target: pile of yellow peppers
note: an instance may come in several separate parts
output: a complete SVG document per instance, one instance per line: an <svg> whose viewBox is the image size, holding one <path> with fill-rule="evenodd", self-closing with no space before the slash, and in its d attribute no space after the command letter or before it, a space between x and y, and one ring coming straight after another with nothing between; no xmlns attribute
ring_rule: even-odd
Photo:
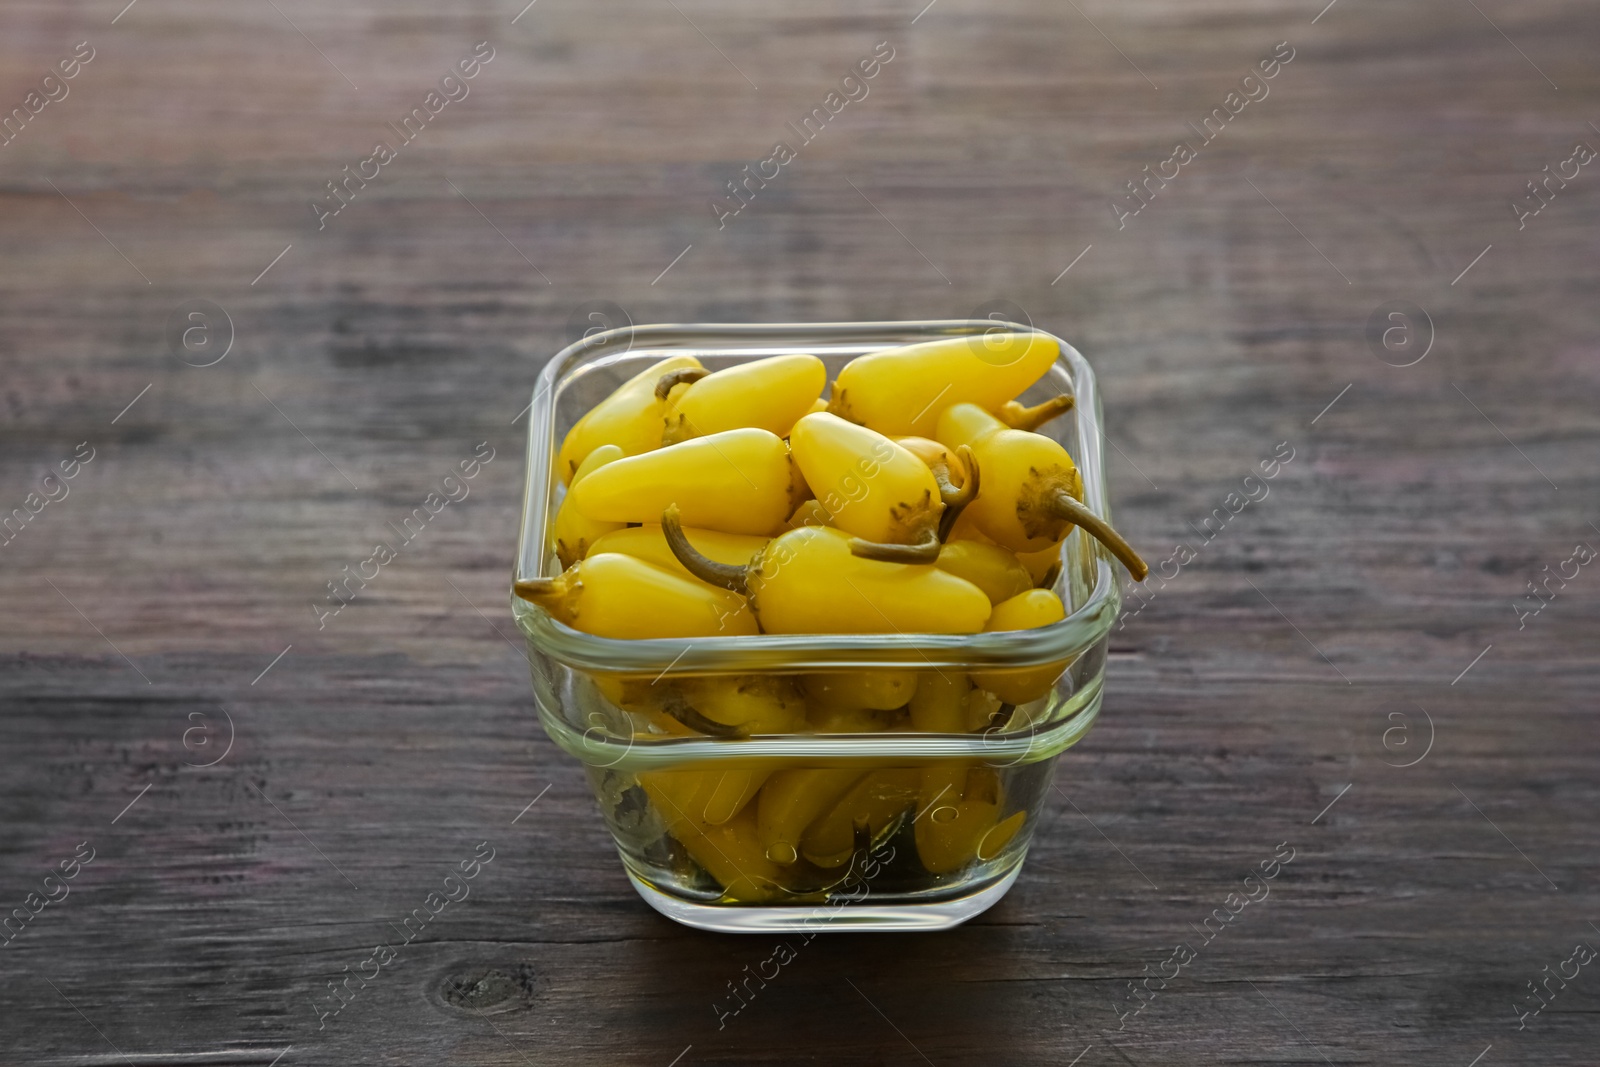
<svg viewBox="0 0 1600 1067"><path fill-rule="evenodd" d="M1014 399L1044 376L1060 352L1054 339L1031 332L944 339L869 353L846 364L829 388L824 363L811 354L781 355L709 371L691 354L668 357L635 376L583 416L564 438L554 465L567 490L553 523L550 546L565 570L555 577L518 581L515 592L572 628L612 639L735 637L758 634L961 633L1023 630L1059 622L1066 610L1054 590L1064 537L1081 525L1142 581L1148 569L1132 547L1082 502L1082 479L1064 447L1035 429L1073 406L1069 394L1027 408ZM799 767L753 761L736 769L655 771L637 777L668 832L720 887L729 902L795 899L909 814L920 865L941 877L996 856L1024 824L1024 811L1005 816L1006 800L998 772L979 763L946 761L923 767ZM648 721L653 735L733 737L778 733L975 732L1006 721L1014 707L1045 697L1067 664L1000 670L890 670L667 680L598 674L592 679L606 699Z"/></svg>

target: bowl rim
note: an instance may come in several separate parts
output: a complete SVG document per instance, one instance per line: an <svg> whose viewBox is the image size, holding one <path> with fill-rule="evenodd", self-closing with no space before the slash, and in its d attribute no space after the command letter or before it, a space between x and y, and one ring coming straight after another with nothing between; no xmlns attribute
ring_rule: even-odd
<svg viewBox="0 0 1600 1067"><path fill-rule="evenodd" d="M1080 655L1106 636L1118 615L1122 598L1114 566L1104 547L1077 528L1063 542L1094 563L1094 581L1084 602L1059 622L1031 630L972 634L863 634L769 635L642 639L605 638L574 630L508 589L514 618L524 637L553 659L578 670L646 673L653 676L793 672L869 667L948 667L1040 665ZM1074 407L1077 441L1073 456L1082 478L1085 505L1109 522L1101 405L1094 372L1085 357L1067 341L1035 326L987 319L956 319L819 323L664 323L622 327L584 336L550 358L539 373L530 405L523 506L513 579L545 576L557 399L562 388L581 373L623 361L637 348L720 347L734 353L754 349L862 352L955 336L974 336L1001 327L1048 336L1060 345L1060 357L1047 374L1063 370L1078 400Z"/></svg>

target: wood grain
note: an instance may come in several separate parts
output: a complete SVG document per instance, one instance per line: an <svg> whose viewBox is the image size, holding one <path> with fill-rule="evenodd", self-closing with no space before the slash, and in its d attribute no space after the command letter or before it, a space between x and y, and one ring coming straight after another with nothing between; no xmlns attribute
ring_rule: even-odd
<svg viewBox="0 0 1600 1067"><path fill-rule="evenodd" d="M0 12L0 106L17 106L57 60L88 39L96 56L0 155L0 513L9 514L85 441L95 456L0 552L0 910L15 908L84 840L96 857L0 954L0 1063L956 1064L1593 1063L1600 979L1586 969L1519 1032L1515 1006L1580 940L1600 944L1600 738L1594 727L1600 575L1586 568L1520 629L1513 605L1580 542L1600 546L1598 176L1587 166L1520 230L1509 203L1581 141L1600 146L1599 25L1580 2L1080 4L537 3L216 5L187 1L27 3ZM619 304L634 321L816 321L964 316L1001 299L1071 340L1098 365L1106 400L1119 524L1157 560L1185 540L1198 552L1117 634L1102 722L1062 763L1057 793L1021 881L994 911L945 936L819 937L722 1028L715 1006L776 939L702 936L656 917L629 889L579 771L541 735L504 598L520 501L521 421L535 373L593 301ZM708 204L881 40L896 51L870 86L723 230ZM495 59L320 232L307 204L483 40ZM482 441L496 458L360 597L320 630L312 603ZM314 1004L483 840L496 856L433 926L322 1029ZM1119 1024L1131 992L1282 841L1297 851L1265 902L1250 907L1141 1013ZM1283 40L1295 58L1121 230L1111 207ZM226 309L235 341L221 363L190 367L167 350L168 318L202 297ZM1435 326L1429 355L1406 369L1379 361L1362 332L1386 301L1421 305ZM1295 451L1270 491L1205 544L1195 528L1280 441Z"/></svg>

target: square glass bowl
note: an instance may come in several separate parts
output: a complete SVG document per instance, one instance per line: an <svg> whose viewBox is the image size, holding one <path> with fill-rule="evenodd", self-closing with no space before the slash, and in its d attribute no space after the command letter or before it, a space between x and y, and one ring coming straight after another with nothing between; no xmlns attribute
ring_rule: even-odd
<svg viewBox="0 0 1600 1067"><path fill-rule="evenodd" d="M1087 733L1100 709L1108 633L1121 605L1117 573L1100 544L1075 528L1061 545L1061 567L1048 580L1068 611L1063 621L1033 630L974 634L767 635L639 640L608 639L576 631L513 593L512 610L526 641L538 714L549 737L583 764L630 881L647 903L677 922L715 931L831 930L876 931L947 929L993 906L1017 878L1061 753ZM825 362L831 380L850 358L887 347L965 335L981 348L985 331L1031 328L980 320L820 324L649 325L595 333L557 353L539 374L529 420L526 491L515 578L560 574L549 531L565 490L552 469L561 440L579 418L629 378L670 355L692 354L711 370L779 354L809 352ZM1081 474L1086 505L1108 521L1100 405L1091 367L1073 347L1060 340L1060 360L1022 399L1028 403L1072 391L1076 407L1041 429L1068 449ZM696 709L733 701L792 710L796 732L736 737L696 734L682 720L706 724ZM904 705L918 686L952 701L967 732L933 733L912 731ZM853 732L819 732L812 722L839 711ZM991 689L1007 691L1021 703L1007 703Z"/></svg>

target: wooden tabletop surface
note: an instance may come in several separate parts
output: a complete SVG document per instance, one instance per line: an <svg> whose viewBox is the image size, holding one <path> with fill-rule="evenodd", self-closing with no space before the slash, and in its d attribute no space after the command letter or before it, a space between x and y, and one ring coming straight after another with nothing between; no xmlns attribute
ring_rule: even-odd
<svg viewBox="0 0 1600 1067"><path fill-rule="evenodd" d="M9 1064L1178 1064L1594 1064L1600 976L1581 961L1600 940L1600 662L1600 476L1600 167L1600 20L1580 0L1277 0L735 4L707 0L394 2L15 0L0 10L0 109L13 110L0 151L0 515L0 911L56 895L0 951L0 1063ZM999 307L1073 340L1101 374L1119 524L1164 572L1115 634L1102 721L1065 759L1023 877L998 907L950 934L818 937L736 1016L718 1021L728 984L772 955L777 938L703 935L659 918L629 888L580 770L542 735L504 596L520 504L523 409L541 362L594 321L814 321L981 316ZM481 445L495 458L338 617L318 617L327 587ZM317 1006L482 841L493 851L470 892L334 1018ZM1279 878L1151 1000L1134 991L1280 846L1294 855ZM792 130L874 49L891 55L808 143ZM733 216L727 186L782 141L795 156ZM1231 513L1244 477L1278 450L1292 454L1265 497Z"/></svg>

